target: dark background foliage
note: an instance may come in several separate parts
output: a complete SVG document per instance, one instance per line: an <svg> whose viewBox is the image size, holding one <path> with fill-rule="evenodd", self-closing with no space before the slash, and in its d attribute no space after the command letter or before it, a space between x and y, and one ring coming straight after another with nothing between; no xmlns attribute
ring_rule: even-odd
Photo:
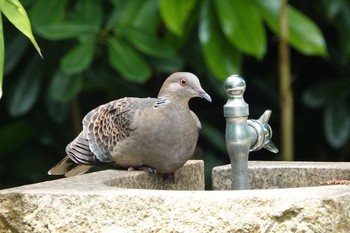
<svg viewBox="0 0 350 233"><path fill-rule="evenodd" d="M209 104L199 99L192 100L189 105L198 115L203 125L198 145L200 149L196 156L204 159L208 178L212 167L228 163L224 140L225 124L222 108L227 99L222 88L223 80L231 74L240 74L245 78L247 85L245 99L250 107L250 118L258 118L267 108L273 111L270 123L274 132L273 139L278 148L281 133L279 125L278 54L278 18L275 11L278 0L225 1L195 0L178 1L164 0L115 0L105 1L83 0L70 1L64 0L22 0L23 4L29 14L34 34L45 59L40 58L27 39L4 19L5 52L4 85L4 94L0 102L0 188L9 187L52 179L47 174L48 169L65 155L64 148L81 130L81 119L91 109L106 102L125 96L147 97L156 95L163 81L170 73L181 70L195 73L200 79L203 87L212 97L213 103ZM349 64L350 46L350 2L343 0L324 0L320 1L290 1L289 12L294 18L290 19L291 29L291 61L295 107L295 160L328 161L350 161L350 68ZM250 154L250 159L279 160L280 156L262 150Z"/></svg>

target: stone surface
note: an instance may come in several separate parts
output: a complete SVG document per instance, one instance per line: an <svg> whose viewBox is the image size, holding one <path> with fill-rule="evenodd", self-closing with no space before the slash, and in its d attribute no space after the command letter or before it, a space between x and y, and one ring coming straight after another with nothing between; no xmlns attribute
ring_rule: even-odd
<svg viewBox="0 0 350 233"><path fill-rule="evenodd" d="M305 187L318 186L322 183L334 180L350 180L350 162L296 162L274 161L248 161L250 189L267 189L284 188ZM232 189L232 180L231 165L222 165L214 168L212 172L212 186L214 190L228 190Z"/></svg>
<svg viewBox="0 0 350 233"><path fill-rule="evenodd" d="M126 172L110 170L83 175L79 177L67 178L4 190L0 190L0 232L67 232L103 232L107 233L122 232L245 232L250 233L259 232L350 232L350 186L323 186L307 188L273 189L237 191L176 191L141 189L146 181L132 181L146 175L149 182L153 182L153 175L142 172ZM203 177L191 177L194 173L189 174L185 173L186 177L176 173L179 184L187 177L200 184ZM190 161L183 169L199 167L203 169L203 163L196 161ZM127 189L129 181L131 189ZM155 184L151 187L160 187ZM122 177L127 177L124 182ZM203 183L200 188L205 188Z"/></svg>

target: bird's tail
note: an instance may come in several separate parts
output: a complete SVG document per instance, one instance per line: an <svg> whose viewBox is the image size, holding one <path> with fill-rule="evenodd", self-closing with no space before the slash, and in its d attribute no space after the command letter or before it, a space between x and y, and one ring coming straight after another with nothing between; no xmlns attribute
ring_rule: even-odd
<svg viewBox="0 0 350 233"><path fill-rule="evenodd" d="M69 177L79 175L85 173L93 167L93 165L82 164L78 164L76 163L67 156L64 158L47 172L50 175L65 175L65 177Z"/></svg>

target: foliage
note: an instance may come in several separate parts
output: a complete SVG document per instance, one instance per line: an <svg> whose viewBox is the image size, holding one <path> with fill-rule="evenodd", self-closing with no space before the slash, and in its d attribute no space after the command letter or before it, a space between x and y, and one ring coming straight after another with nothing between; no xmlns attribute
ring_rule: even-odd
<svg viewBox="0 0 350 233"><path fill-rule="evenodd" d="M316 108L324 107L324 130L327 141L335 148L340 148L349 143L350 139L350 77L350 69L341 67L338 71L337 77L320 81L311 87L303 93L303 100L309 107ZM350 35L348 30L344 30L344 28L350 28L350 22L349 18L350 8L350 4L343 1L328 1L324 0L322 2L323 9L328 21L332 24L334 24L339 36L340 53L337 58L342 66L349 62L350 48ZM334 78L338 78L335 83Z"/></svg>
<svg viewBox="0 0 350 233"><path fill-rule="evenodd" d="M3 13L12 24L25 35L28 37L40 55L41 57L41 52L32 33L30 22L27 15L26 11L18 0L1 0L0 5L0 48L1 46L0 53L0 99L2 96L2 81L3 75L4 53L4 45L2 24L1 13Z"/></svg>
<svg viewBox="0 0 350 233"><path fill-rule="evenodd" d="M235 73L242 74L247 80L248 87L246 97L251 108L252 117L256 118L267 108L278 110L276 76L277 72L275 51L276 47L275 39L278 32L278 0L213 1L209 0L115 0L105 1L83 0L70 1L64 0L27 0L21 2L28 10L34 33L45 56L43 61L31 50L22 35L13 32L8 22L4 22L6 44L4 73L5 79L4 97L1 103L0 156L8 165L0 165L1 182L4 186L50 179L44 175L51 165L63 156L65 146L78 133L82 116L89 110L102 103L125 96L155 96L164 78L170 73L180 70L192 71L199 76L204 87L213 96L214 102L210 106L194 99L195 105L191 106L198 114L203 123L203 130L199 144L203 149L204 153L202 157L206 162L206 169L211 170L212 166L227 163L228 159L224 147L224 121L222 111L225 98L221 82L228 76ZM294 49L296 56L305 59L316 59L315 57L307 58L303 55L327 57L326 43L318 26L297 7L289 5L290 36L289 43ZM275 133L274 140L278 144L278 126L272 118L271 123ZM266 158L271 155L257 152L257 156L262 155ZM278 119L278 111L274 111L273 119Z"/></svg>

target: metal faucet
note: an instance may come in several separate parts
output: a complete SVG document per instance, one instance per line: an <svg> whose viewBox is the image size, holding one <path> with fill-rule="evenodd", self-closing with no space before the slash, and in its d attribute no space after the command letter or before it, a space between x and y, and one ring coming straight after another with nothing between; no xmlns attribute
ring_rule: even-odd
<svg viewBox="0 0 350 233"><path fill-rule="evenodd" d="M268 123L268 121L271 115L271 110L266 110L262 116L257 120L248 120L249 110L248 104L244 101L243 96L246 86L245 81L239 75L232 75L225 80L224 84L224 88L228 96L228 100L224 107L224 115L226 119L226 144L228 153L230 158L233 178L232 181L232 186L234 190L238 190L249 189L248 170L248 156L250 151L255 151L264 148L274 153L278 153L278 150L271 140L272 134L272 130Z"/></svg>

